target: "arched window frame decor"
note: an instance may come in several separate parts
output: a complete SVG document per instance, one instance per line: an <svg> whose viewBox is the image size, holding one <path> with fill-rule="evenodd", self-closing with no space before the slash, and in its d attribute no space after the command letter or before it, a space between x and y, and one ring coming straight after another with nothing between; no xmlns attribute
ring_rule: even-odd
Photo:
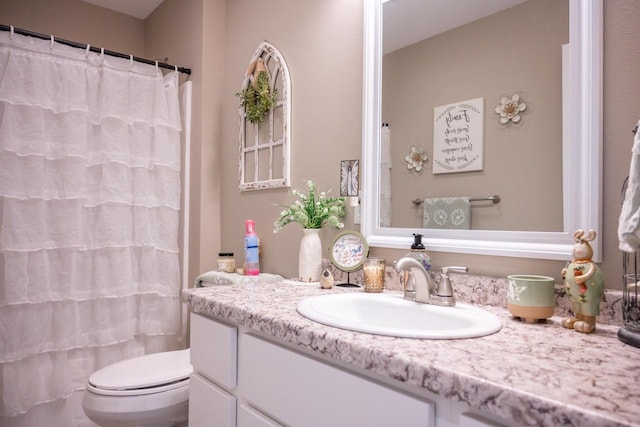
<svg viewBox="0 0 640 427"><path fill-rule="evenodd" d="M250 65L259 59L264 60L269 76L269 85L272 92L277 89L277 98L274 107L268 111L261 125L252 124L247 118L245 108L241 105L239 109L240 124L239 141L239 190L244 191L286 187L290 187L290 95L291 91L288 67L281 53L267 41L263 41L256 50L251 59ZM251 73L246 73L242 85L243 92L250 83Z"/></svg>

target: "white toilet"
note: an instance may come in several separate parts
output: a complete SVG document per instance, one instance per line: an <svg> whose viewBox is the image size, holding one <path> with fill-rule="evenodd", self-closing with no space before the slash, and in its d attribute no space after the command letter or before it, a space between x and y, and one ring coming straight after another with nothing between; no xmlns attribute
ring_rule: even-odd
<svg viewBox="0 0 640 427"><path fill-rule="evenodd" d="M162 427L187 425L188 415L189 376L193 369L190 363L190 349L151 354L122 361L102 368L91 375L84 394L82 404L85 413L93 421L102 427L147 426Z"/></svg>

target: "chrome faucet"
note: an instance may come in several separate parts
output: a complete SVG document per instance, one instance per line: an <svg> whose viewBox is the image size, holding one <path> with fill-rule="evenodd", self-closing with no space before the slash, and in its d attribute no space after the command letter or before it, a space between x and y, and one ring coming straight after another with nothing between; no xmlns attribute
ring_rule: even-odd
<svg viewBox="0 0 640 427"><path fill-rule="evenodd" d="M417 302L445 306L455 306L455 300L453 291L448 274L449 271L454 271L467 272L469 268L453 266L445 267L442 270L440 283L437 286L431 275L420 262L411 257L403 257L395 263L395 268L398 272L405 271L404 290L404 298L410 300Z"/></svg>
<svg viewBox="0 0 640 427"><path fill-rule="evenodd" d="M402 271L406 272L404 279L404 298L415 302L430 303L430 298L431 294L435 294L435 284L431 276L420 262L411 257L404 257L395 262L395 268L398 272Z"/></svg>

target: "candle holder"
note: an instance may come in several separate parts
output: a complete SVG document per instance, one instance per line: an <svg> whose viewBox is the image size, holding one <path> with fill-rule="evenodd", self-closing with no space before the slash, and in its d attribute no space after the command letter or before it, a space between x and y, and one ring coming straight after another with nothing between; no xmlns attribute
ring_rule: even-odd
<svg viewBox="0 0 640 427"><path fill-rule="evenodd" d="M363 266L364 281L363 285L364 291L370 293L379 293L383 291L384 287L385 264L385 260L381 258L365 258Z"/></svg>

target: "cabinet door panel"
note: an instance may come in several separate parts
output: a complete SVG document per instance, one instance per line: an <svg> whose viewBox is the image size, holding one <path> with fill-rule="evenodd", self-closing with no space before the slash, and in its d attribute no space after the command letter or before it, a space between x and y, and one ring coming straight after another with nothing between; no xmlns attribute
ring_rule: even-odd
<svg viewBox="0 0 640 427"><path fill-rule="evenodd" d="M241 404L238 408L237 419L237 427L283 427L279 424L260 413L251 408Z"/></svg>
<svg viewBox="0 0 640 427"><path fill-rule="evenodd" d="M224 387L231 389L237 386L237 328L194 313L191 317L191 362L195 371L200 373Z"/></svg>
<svg viewBox="0 0 640 427"><path fill-rule="evenodd" d="M365 426L382 425L415 426L426 427L434 425L434 404L426 402L295 352L252 336L243 334L240 339L239 356L239 383L247 399L260 410L292 426L319 427L330 426L334 427L360 425Z"/></svg>
<svg viewBox="0 0 640 427"><path fill-rule="evenodd" d="M215 386L197 374L192 374L190 380L189 405L189 427L222 427L224 426L235 427L236 423L236 398Z"/></svg>

